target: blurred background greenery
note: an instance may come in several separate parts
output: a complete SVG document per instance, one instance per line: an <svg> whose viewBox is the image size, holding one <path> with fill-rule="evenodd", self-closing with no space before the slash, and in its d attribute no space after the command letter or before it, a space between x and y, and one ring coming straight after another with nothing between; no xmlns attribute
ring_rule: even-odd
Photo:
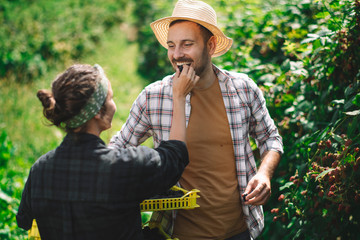
<svg viewBox="0 0 360 240"><path fill-rule="evenodd" d="M263 90L269 110L279 128L284 140L285 153L272 182L272 197L265 207L265 229L260 239L356 239L360 216L359 157L360 137L360 4L359 0L241 0L207 0L217 12L219 24L228 36L234 39L234 44L228 53L214 60L217 65L229 70L247 73ZM175 1L147 0L52 0L2 0L0 4L0 159L0 239L27 239L26 232L17 228L15 217L22 191L29 169L39 156L58 145L65 134L54 127L45 126L40 102L36 98L37 89L48 88L59 72L74 63L102 64L113 86L114 96L118 109L115 115L112 129L105 132L101 136L107 143L113 134L121 128L137 95L145 85L172 73L165 51L158 43L149 26L152 21L171 14ZM151 139L144 144L152 147Z"/></svg>

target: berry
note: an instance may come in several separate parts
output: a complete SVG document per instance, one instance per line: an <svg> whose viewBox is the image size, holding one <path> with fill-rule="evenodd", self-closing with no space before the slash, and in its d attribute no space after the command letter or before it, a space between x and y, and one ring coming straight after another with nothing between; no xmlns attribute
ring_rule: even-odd
<svg viewBox="0 0 360 240"><path fill-rule="evenodd" d="M346 207L342 204L339 204L338 207L338 212L340 212L344 210L345 208Z"/></svg>
<svg viewBox="0 0 360 240"><path fill-rule="evenodd" d="M323 197L324 193L324 191L322 189L318 194L319 197Z"/></svg>
<svg viewBox="0 0 360 240"><path fill-rule="evenodd" d="M278 201L283 201L285 198L286 197L282 194L278 197Z"/></svg>
<svg viewBox="0 0 360 240"><path fill-rule="evenodd" d="M299 180L297 179L296 178L293 182L294 184L299 186Z"/></svg>
<svg viewBox="0 0 360 240"><path fill-rule="evenodd" d="M311 178L316 179L316 177L319 175L317 174L311 174Z"/></svg>
<svg viewBox="0 0 360 240"><path fill-rule="evenodd" d="M334 197L335 195L333 191L329 191L327 195L329 197Z"/></svg>
<svg viewBox="0 0 360 240"><path fill-rule="evenodd" d="M331 166L334 168L336 168L338 165L338 161L334 161Z"/></svg>
<svg viewBox="0 0 360 240"><path fill-rule="evenodd" d="M271 213L273 213L277 214L279 212L279 208L273 208L271 211Z"/></svg>
<svg viewBox="0 0 360 240"><path fill-rule="evenodd" d="M330 139L326 141L326 146L329 148L331 148L331 145L332 143Z"/></svg>
<svg viewBox="0 0 360 240"><path fill-rule="evenodd" d="M345 146L350 146L352 144L352 140L351 139L348 139L347 141L346 139Z"/></svg>
<svg viewBox="0 0 360 240"><path fill-rule="evenodd" d="M357 196L356 194L354 198L355 202L359 203L360 201L360 194L357 194Z"/></svg>
<svg viewBox="0 0 360 240"><path fill-rule="evenodd" d="M320 149L324 149L325 147L324 142L321 140L318 145L319 150Z"/></svg>

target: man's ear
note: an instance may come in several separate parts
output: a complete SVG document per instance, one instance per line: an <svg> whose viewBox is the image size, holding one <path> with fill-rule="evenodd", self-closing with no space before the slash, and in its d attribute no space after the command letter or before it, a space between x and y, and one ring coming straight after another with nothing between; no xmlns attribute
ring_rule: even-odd
<svg viewBox="0 0 360 240"><path fill-rule="evenodd" d="M216 38L217 37L214 36L210 37L210 38L207 43L208 51L209 51L209 55L212 56L214 54L216 47L217 43Z"/></svg>

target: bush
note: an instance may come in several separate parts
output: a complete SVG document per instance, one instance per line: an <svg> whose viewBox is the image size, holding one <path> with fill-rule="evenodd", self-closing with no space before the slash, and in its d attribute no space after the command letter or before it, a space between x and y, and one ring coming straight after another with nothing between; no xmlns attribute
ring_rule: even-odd
<svg viewBox="0 0 360 240"><path fill-rule="evenodd" d="M170 16L176 1L164 1L144 0L142 1L137 1L134 5L133 11L134 21L134 27L138 30L137 41L139 44L139 56L138 73L150 83L158 80L174 72L171 65L167 57L167 51L158 42L150 26L150 23L165 16Z"/></svg>
<svg viewBox="0 0 360 240"><path fill-rule="evenodd" d="M124 0L117 1L111 0L102 1L98 0L89 1L58 0L56 1L48 1L6 0L0 2L0 23L2 27L0 29L0 78L25 82L31 81L40 76L56 63L66 64L70 60L77 59L88 52L96 50L96 45L100 42L102 34L109 29L121 22L126 1Z"/></svg>
<svg viewBox="0 0 360 240"><path fill-rule="evenodd" d="M6 132L2 131L0 138L0 205L0 238L5 240L8 239L24 239L24 231L17 227L16 218L17 209L20 202L18 199L20 199L23 186L23 173L18 171L20 171L23 169L8 169L8 161L13 158L13 148L12 144L8 138Z"/></svg>
<svg viewBox="0 0 360 240"><path fill-rule="evenodd" d="M278 174L274 180L280 188L282 194L275 192L275 196L284 196L285 200L280 201L280 207L273 209L275 223L271 223L270 216L267 216L267 234L275 238L288 239L324 239L340 237L346 239L352 239L356 238L359 215L359 203L355 200L358 193L355 189L359 189L359 164L360 128L359 124L360 116L360 59L358 55L360 39L360 6L359 1L350 2L334 0L329 3L309 5L312 10L314 18L318 23L309 32L306 37L297 41L286 39L282 48L287 59L283 62L281 75L276 79L276 85L267 89L277 92L271 100L270 104L275 107L270 109L274 116L281 117L281 112L275 108L284 110L280 126L285 145L285 153ZM276 205L274 197L272 204Z"/></svg>

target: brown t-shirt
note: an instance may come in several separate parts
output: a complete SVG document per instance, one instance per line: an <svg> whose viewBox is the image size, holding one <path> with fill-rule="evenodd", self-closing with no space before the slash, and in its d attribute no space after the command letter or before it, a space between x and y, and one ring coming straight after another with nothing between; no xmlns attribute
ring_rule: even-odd
<svg viewBox="0 0 360 240"><path fill-rule="evenodd" d="M192 210L179 210L175 221L174 232L173 236L183 240L218 239L224 239L245 231L247 228L242 210L240 196L236 174L233 145L228 121L219 84L217 79L212 86L204 90L193 90L191 98L191 113L187 129L187 143L190 159L190 163L186 168L180 180L181 186L186 189L190 190L195 188L200 190L200 196L197 200L200 207Z"/></svg>

